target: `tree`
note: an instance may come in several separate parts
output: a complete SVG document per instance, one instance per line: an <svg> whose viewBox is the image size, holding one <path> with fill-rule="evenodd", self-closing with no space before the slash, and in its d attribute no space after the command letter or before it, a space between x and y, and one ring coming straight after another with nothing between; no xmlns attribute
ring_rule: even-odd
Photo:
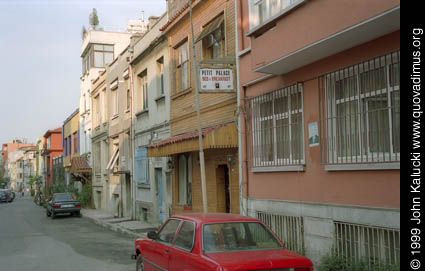
<svg viewBox="0 0 425 271"><path fill-rule="evenodd" d="M93 27L91 28L96 29L99 24L99 19L97 13L97 11L94 7L90 15L89 16L89 24Z"/></svg>

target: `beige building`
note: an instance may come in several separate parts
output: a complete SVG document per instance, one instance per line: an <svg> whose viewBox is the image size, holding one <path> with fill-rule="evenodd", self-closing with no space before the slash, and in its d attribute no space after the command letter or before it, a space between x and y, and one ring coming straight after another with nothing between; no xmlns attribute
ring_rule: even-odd
<svg viewBox="0 0 425 271"><path fill-rule="evenodd" d="M134 170L133 174L135 183L135 208L136 218L153 222L163 222L171 213L171 174L168 157L163 156L148 159L146 149L148 145L170 137L169 119L170 115L170 87L169 62L170 64L168 41L165 36L161 33L160 29L167 21L167 14L165 13L160 17L149 17L149 31L134 46L134 54L131 62L133 83L134 141Z"/></svg>

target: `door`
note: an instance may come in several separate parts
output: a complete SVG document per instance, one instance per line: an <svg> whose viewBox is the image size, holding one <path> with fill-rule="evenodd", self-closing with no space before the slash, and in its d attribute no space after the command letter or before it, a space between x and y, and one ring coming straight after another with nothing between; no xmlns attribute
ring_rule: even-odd
<svg viewBox="0 0 425 271"><path fill-rule="evenodd" d="M126 197L126 201L125 216L131 216L132 195L131 190L131 185L130 174L125 174L125 185Z"/></svg>
<svg viewBox="0 0 425 271"><path fill-rule="evenodd" d="M168 270L169 266L169 252L176 233L178 227L181 221L177 219L169 219L159 232L157 237L150 245L145 247L142 250L142 255L144 262L145 270L152 270L159 271Z"/></svg>
<svg viewBox="0 0 425 271"><path fill-rule="evenodd" d="M216 169L216 173L217 195L217 208L218 212L222 212L229 213L230 211L230 200L229 179L229 173L228 166L226 165L219 165Z"/></svg>
<svg viewBox="0 0 425 271"><path fill-rule="evenodd" d="M162 223L164 218L163 203L163 194L162 175L162 168L155 168L155 172L156 188L156 192L158 211L158 218L160 223Z"/></svg>

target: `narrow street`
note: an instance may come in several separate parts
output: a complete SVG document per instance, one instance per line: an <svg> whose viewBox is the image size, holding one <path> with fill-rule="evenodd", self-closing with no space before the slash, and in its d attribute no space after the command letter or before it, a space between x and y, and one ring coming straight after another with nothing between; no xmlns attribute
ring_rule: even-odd
<svg viewBox="0 0 425 271"><path fill-rule="evenodd" d="M134 270L134 262L130 258L134 242L132 238L107 230L96 225L87 219L69 216L59 216L53 220L45 215L45 209L34 204L31 197L27 196L23 198L17 197L13 203L0 203L0 270L18 271L27 270L41 270L45 271L54 270L70 271L81 270L113 270Z"/></svg>

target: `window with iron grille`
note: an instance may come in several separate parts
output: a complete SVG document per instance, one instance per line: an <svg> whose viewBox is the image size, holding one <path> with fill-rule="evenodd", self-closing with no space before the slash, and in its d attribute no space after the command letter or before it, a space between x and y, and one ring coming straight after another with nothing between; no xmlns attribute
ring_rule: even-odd
<svg viewBox="0 0 425 271"><path fill-rule="evenodd" d="M379 163L400 161L400 93L399 82L400 74L399 67L400 51L385 55L336 71L321 76L319 82L321 114L322 159L328 164Z"/></svg>
<svg viewBox="0 0 425 271"><path fill-rule="evenodd" d="M304 233L304 229L303 218L298 216L289 216L277 214L268 213L260 211L256 213L257 219L262 221L271 228L282 241L287 248L291 250L301 254L305 254Z"/></svg>
<svg viewBox="0 0 425 271"><path fill-rule="evenodd" d="M357 224L353 224L341 222L334 222L334 254L345 257L348 263L352 263L361 261L365 261L369 268L372 266L395 265L400 263L400 230L398 229L368 226Z"/></svg>
<svg viewBox="0 0 425 271"><path fill-rule="evenodd" d="M252 153L253 167L264 167L294 165L299 165L304 163L304 143L303 120L302 84L295 84L251 99L252 129L252 134L253 146Z"/></svg>

